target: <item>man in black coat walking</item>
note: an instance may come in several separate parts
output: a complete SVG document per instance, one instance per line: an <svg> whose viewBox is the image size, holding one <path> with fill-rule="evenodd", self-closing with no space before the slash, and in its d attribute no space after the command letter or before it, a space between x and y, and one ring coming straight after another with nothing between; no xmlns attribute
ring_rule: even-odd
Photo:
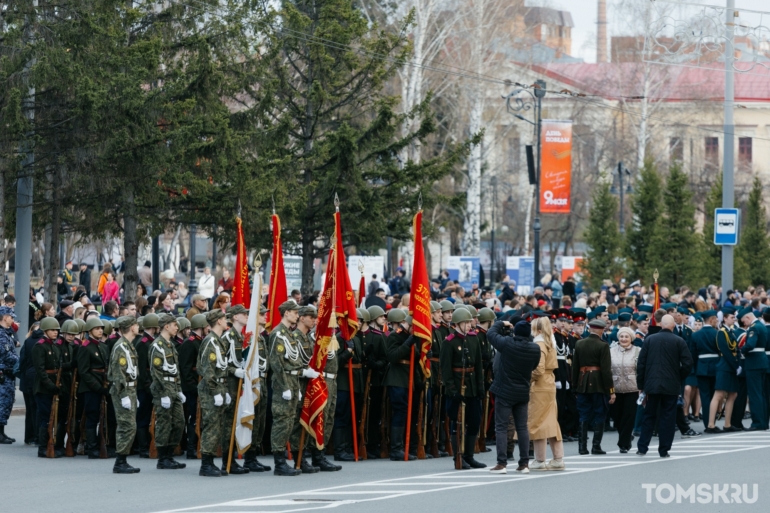
<svg viewBox="0 0 770 513"><path fill-rule="evenodd" d="M512 323L505 321L498 321L487 331L487 339L497 351L493 364L494 378L490 390L495 396L495 420L497 463L489 472L500 474L507 474L507 436L509 417L513 415L517 433L520 456L517 472L528 473L529 447L529 436L527 426L531 376L533 370L538 366L540 359L540 347L532 341L530 325L524 320L515 324L513 337L502 333L511 329Z"/></svg>
<svg viewBox="0 0 770 513"><path fill-rule="evenodd" d="M647 452L654 428L659 415L659 446L658 451L661 457L668 457L674 436L677 402L682 382L688 375L692 366L692 356L684 340L673 333L675 322L673 316L666 315L661 319L661 332L647 337L638 358L637 367L637 386L646 394L646 403L641 435L638 444L637 454L644 456Z"/></svg>

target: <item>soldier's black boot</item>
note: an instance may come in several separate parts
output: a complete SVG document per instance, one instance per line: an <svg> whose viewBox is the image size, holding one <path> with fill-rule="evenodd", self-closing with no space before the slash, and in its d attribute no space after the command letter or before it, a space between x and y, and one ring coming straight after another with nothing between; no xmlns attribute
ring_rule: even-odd
<svg viewBox="0 0 770 513"><path fill-rule="evenodd" d="M273 452L275 466L274 475L289 476L296 476L302 474L301 470L292 468L287 464L285 455L283 450Z"/></svg>
<svg viewBox="0 0 770 513"><path fill-rule="evenodd" d="M197 452L197 437L194 423L188 423L187 430L187 440L186 455L186 459L198 459Z"/></svg>
<svg viewBox="0 0 770 513"><path fill-rule="evenodd" d="M588 426L588 422L580 422L579 427L579 441L578 439L579 453L581 455L585 455L589 454L587 447Z"/></svg>
<svg viewBox="0 0 770 513"><path fill-rule="evenodd" d="M303 453L300 463L300 469L303 474L309 474L318 473L320 470L320 468L309 463L307 461L305 458L306 455ZM296 464L297 459L299 455L297 451L293 451L292 454L293 460Z"/></svg>
<svg viewBox="0 0 770 513"><path fill-rule="evenodd" d="M601 449L601 442L603 437L604 427L604 423L596 423L594 427L594 433L592 441L592 447L591 454L596 455L603 455L607 453Z"/></svg>
<svg viewBox="0 0 770 513"><path fill-rule="evenodd" d="M86 428L86 444L85 451L89 459L99 459L99 448L96 428Z"/></svg>
<svg viewBox="0 0 770 513"><path fill-rule="evenodd" d="M486 465L474 459L474 455L477 436L467 436L465 442L465 446L466 448L463 455L463 460L472 468L486 468Z"/></svg>
<svg viewBox="0 0 770 513"><path fill-rule="evenodd" d="M149 443L150 439L149 434L149 428L137 428L136 439L137 437L137 452L140 458L149 459Z"/></svg>
<svg viewBox="0 0 770 513"><path fill-rule="evenodd" d="M271 470L272 467L261 464L257 459L257 449L253 447L246 452L245 456L245 460L244 467L249 469L250 472L266 472Z"/></svg>
<svg viewBox="0 0 770 513"><path fill-rule="evenodd" d="M448 451L446 451L447 445L446 435L445 431L441 427L441 423L439 423L438 432L438 441L437 443L438 447L439 457L448 457L449 455Z"/></svg>
<svg viewBox="0 0 770 513"><path fill-rule="evenodd" d="M237 453L233 453L231 462L230 467L229 474L236 475L249 474L249 468L245 468L239 465L237 461ZM228 459L226 455L223 455L223 468L226 469L227 467L227 463Z"/></svg>
<svg viewBox="0 0 770 513"><path fill-rule="evenodd" d="M49 436L48 435L48 430L44 427L40 427L38 431L38 443L39 441L38 450L38 457L46 458L47 445Z"/></svg>
<svg viewBox="0 0 770 513"><path fill-rule="evenodd" d="M334 428L332 434L334 453L334 461L354 461L355 457L351 452L351 446L349 442L346 438L346 434L342 429Z"/></svg>
<svg viewBox="0 0 770 513"><path fill-rule="evenodd" d="M156 466L157 469L169 469L173 470L186 468L186 464L177 462L173 457L174 446L166 446L162 447L158 446L157 450L159 457L158 462Z"/></svg>
<svg viewBox="0 0 770 513"><path fill-rule="evenodd" d="M126 459L126 455L117 454L113 469L113 473L120 474L131 474L140 472L140 468L135 468L128 464Z"/></svg>
<svg viewBox="0 0 770 513"><path fill-rule="evenodd" d="M199 471L199 476L208 477L221 477L221 473L219 469L215 466L213 462L214 456L203 453L201 459L201 467Z"/></svg>
<svg viewBox="0 0 770 513"><path fill-rule="evenodd" d="M390 461L404 461L405 454L404 453L404 442L405 426L400 427L393 427L391 430L391 442ZM409 454L408 458L410 462L417 458Z"/></svg>
<svg viewBox="0 0 770 513"><path fill-rule="evenodd" d="M66 429L64 425L59 425L56 432L55 453L56 458L64 457L65 454L64 443L66 433Z"/></svg>
<svg viewBox="0 0 770 513"><path fill-rule="evenodd" d="M325 457L324 451L320 450L315 447L311 447L312 459L312 463L313 467L321 468L320 471L325 472L338 471L343 468L328 461Z"/></svg>

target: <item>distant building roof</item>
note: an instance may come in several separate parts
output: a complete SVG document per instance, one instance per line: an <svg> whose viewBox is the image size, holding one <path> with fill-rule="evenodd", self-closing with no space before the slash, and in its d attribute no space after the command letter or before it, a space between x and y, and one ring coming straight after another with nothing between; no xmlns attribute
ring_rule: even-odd
<svg viewBox="0 0 770 513"><path fill-rule="evenodd" d="M573 27L575 26L570 12L544 7L528 7L524 18L526 27L532 26L540 24L568 27Z"/></svg>

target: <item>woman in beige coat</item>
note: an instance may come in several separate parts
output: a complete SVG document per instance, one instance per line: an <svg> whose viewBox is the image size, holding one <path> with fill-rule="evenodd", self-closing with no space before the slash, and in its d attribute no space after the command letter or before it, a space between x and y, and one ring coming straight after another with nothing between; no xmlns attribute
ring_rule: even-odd
<svg viewBox="0 0 770 513"><path fill-rule="evenodd" d="M535 320L532 324L532 334L541 351L541 358L538 366L532 374L528 412L528 430L534 445L535 461L530 463L529 470L565 470L563 459L564 453L562 438L558 420L554 371L558 367L552 326L548 317L542 317ZM553 458L546 465L546 441L550 444Z"/></svg>

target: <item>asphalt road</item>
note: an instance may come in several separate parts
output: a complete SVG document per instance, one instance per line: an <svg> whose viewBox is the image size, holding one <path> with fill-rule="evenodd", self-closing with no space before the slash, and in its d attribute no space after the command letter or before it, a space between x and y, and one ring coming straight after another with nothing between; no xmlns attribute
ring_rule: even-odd
<svg viewBox="0 0 770 513"><path fill-rule="evenodd" d="M566 443L566 472L533 472L528 475L514 474L515 462L510 462L508 475L490 475L486 470L454 471L450 458L410 462L370 461L345 464L341 472L299 476L292 478L274 476L270 473L207 479L198 477L199 461L185 461L189 468L179 471L157 471L153 460L128 459L130 463L143 469L139 474L128 476L111 474L113 460L88 460L83 457L52 460L36 458L37 448L18 443L0 446L0 472L1 512L114 513L173 512L221 513L294 512L334 508L343 513L373 513L454 511L533 511L548 512L617 511L621 507L624 513L659 510L703 513L707 511L741 512L766 511L770 508L770 432L709 435L683 441L677 433L670 459L660 459L652 446L647 456L617 453L616 433L606 433L603 445L607 456L578 456L576 443ZM23 417L12 416L6 431L12 436L22 440ZM476 457L491 466L495 460L494 451Z"/></svg>

